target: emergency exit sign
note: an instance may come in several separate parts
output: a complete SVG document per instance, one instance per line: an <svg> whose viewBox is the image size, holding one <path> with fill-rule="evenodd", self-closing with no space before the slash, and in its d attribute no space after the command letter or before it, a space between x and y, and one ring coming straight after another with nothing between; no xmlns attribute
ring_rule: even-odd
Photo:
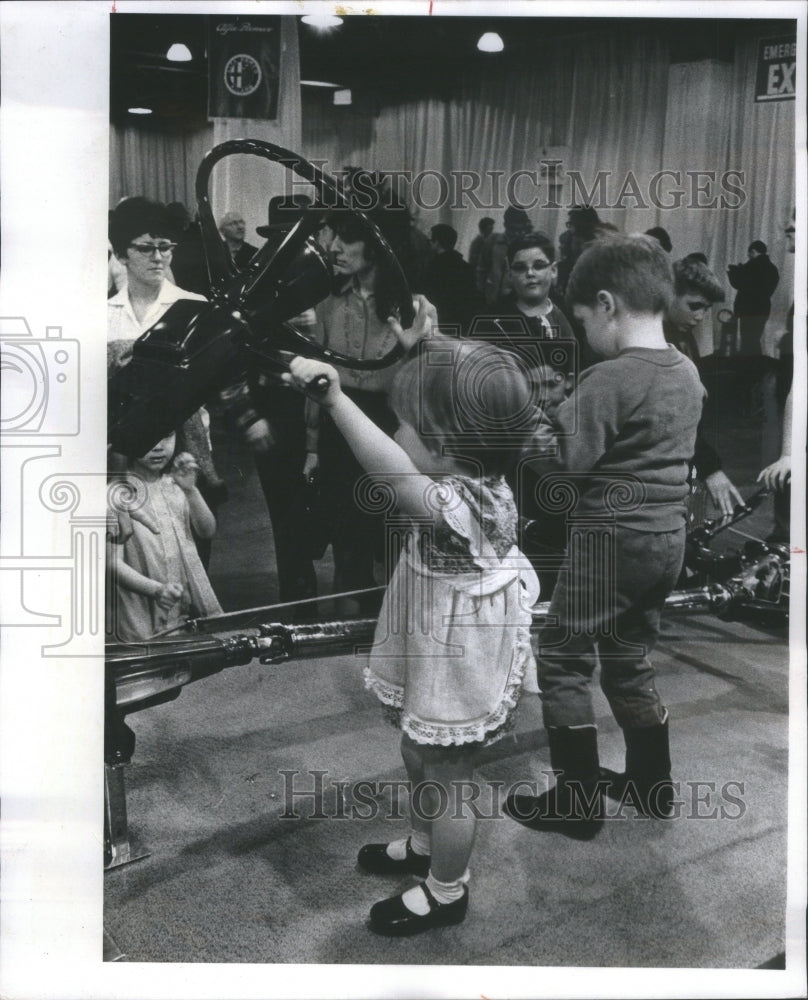
<svg viewBox="0 0 808 1000"><path fill-rule="evenodd" d="M759 40L755 98L755 102L789 100L795 99L796 53L797 47L795 34Z"/></svg>

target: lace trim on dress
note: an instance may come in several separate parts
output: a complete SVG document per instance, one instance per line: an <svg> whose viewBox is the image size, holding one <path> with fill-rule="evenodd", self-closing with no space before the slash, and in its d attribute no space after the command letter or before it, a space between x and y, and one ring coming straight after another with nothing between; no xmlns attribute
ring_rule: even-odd
<svg viewBox="0 0 808 1000"><path fill-rule="evenodd" d="M363 671L365 684L366 689L373 691L383 704L395 707L400 709L403 704L403 688L398 685L394 685L387 682L372 673L370 667L366 666Z"/></svg>
<svg viewBox="0 0 808 1000"><path fill-rule="evenodd" d="M372 674L369 667L364 669L365 686L376 694L385 707L385 715L391 723L405 732L417 743L441 746L453 746L476 743L490 744L497 740L513 727L514 716L521 694L526 668L534 663L529 630L526 626L519 626L516 630L513 666L499 705L485 719L475 722L453 726L444 724L432 724L414 718L403 711L403 688L391 684Z"/></svg>

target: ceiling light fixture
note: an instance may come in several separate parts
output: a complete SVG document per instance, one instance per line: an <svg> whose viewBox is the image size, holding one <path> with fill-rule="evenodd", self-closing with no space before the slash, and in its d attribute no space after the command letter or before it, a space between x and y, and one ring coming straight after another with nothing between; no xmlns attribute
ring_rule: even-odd
<svg viewBox="0 0 808 1000"><path fill-rule="evenodd" d="M148 115L153 113L152 109L143 107L128 107L128 113L138 115Z"/></svg>
<svg viewBox="0 0 808 1000"><path fill-rule="evenodd" d="M191 61L193 57L191 52L185 44L181 43L173 43L168 50L166 57L169 61L184 62Z"/></svg>
<svg viewBox="0 0 808 1000"><path fill-rule="evenodd" d="M301 17L302 22L318 30L327 30L338 26L343 23L343 19L337 15L315 14L308 14Z"/></svg>
<svg viewBox="0 0 808 1000"><path fill-rule="evenodd" d="M477 45L478 50L485 52L501 52L504 48L504 43L500 35L495 32L486 32L479 39Z"/></svg>
<svg viewBox="0 0 808 1000"><path fill-rule="evenodd" d="M314 80L300 80L300 85L305 86L325 88L338 88L342 85L335 83L326 81Z"/></svg>

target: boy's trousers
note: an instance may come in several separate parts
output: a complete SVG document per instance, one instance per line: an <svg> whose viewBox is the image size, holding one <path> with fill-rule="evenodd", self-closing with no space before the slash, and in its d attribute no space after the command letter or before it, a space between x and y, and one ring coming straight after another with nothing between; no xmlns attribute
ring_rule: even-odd
<svg viewBox="0 0 808 1000"><path fill-rule="evenodd" d="M621 728L644 728L663 722L667 714L654 685L654 670L647 658L658 640L661 613L666 598L676 584L684 558L685 528L659 533L637 532L613 524L593 522L572 526L567 552L551 602L549 619L558 623L541 629L538 664L545 727L577 727L595 724L590 685L596 666L600 662L600 683Z"/></svg>

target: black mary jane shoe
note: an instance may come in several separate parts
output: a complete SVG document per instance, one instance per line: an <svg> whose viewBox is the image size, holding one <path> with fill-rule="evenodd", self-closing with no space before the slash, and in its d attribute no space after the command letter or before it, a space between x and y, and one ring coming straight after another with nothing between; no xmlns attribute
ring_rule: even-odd
<svg viewBox="0 0 808 1000"><path fill-rule="evenodd" d="M359 868L365 872L381 875L395 875L399 876L409 874L424 878L429 874L431 855L418 855L412 850L409 837L406 843L406 855L404 859L398 860L390 857L386 849L388 845L384 843L374 843L363 846L358 853L357 862Z"/></svg>
<svg viewBox="0 0 808 1000"><path fill-rule="evenodd" d="M463 885L463 896L454 902L443 904L435 900L425 883L420 884L430 906L429 912L423 915L416 914L406 907L400 894L374 904L370 911L370 929L377 934L392 937L411 936L434 928L459 924L465 919L468 903L469 894L467 886Z"/></svg>

